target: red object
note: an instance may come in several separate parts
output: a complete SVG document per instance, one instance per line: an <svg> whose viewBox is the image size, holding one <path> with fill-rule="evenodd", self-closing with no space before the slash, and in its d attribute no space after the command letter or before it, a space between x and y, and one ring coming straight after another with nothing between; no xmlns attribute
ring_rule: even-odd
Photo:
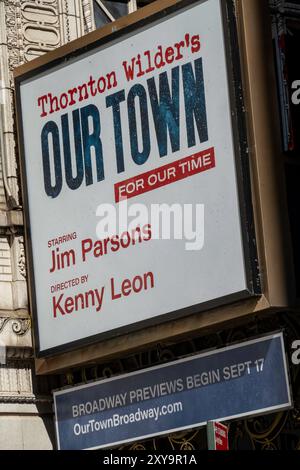
<svg viewBox="0 0 300 470"><path fill-rule="evenodd" d="M197 153L185 158L176 161L172 163L152 170L115 184L114 186L115 192L115 199L116 203L120 202L123 199L128 199L159 188L209 170L213 169L216 165L214 148L209 148L208 150Z"/></svg>
<svg viewBox="0 0 300 470"><path fill-rule="evenodd" d="M228 433L228 428L224 425L220 423L214 423L215 432L216 450L221 450L226 451L224 450L229 450Z"/></svg>
<svg viewBox="0 0 300 470"><path fill-rule="evenodd" d="M208 444L209 450L228 451L229 449L228 431L229 431L228 427L218 422L209 422L207 426Z"/></svg>

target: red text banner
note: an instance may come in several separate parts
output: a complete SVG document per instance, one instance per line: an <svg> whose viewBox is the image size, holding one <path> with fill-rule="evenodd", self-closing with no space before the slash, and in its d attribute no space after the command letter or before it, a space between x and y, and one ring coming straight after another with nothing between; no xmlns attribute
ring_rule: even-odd
<svg viewBox="0 0 300 470"><path fill-rule="evenodd" d="M216 165L214 148L210 148L210 149L196 153L188 157L179 160L171 164L166 165L128 179L114 185L115 193L115 199L116 203L120 202L123 199L128 199L159 188L200 173L215 168Z"/></svg>

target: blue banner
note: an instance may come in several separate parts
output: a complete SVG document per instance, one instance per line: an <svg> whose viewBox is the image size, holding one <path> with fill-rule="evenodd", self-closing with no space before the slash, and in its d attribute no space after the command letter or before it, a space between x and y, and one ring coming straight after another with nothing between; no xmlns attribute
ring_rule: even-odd
<svg viewBox="0 0 300 470"><path fill-rule="evenodd" d="M54 392L57 441L59 449L82 449L108 447L157 435L184 429L203 426L210 420L227 420L239 417L268 412L291 407L291 400L282 332L270 336L212 351L164 365L113 378Z"/></svg>

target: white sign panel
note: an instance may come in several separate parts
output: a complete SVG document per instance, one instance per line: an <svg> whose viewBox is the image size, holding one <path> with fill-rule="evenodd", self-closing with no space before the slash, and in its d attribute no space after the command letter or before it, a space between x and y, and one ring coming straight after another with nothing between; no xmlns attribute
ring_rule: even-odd
<svg viewBox="0 0 300 470"><path fill-rule="evenodd" d="M209 0L191 4L123 36L79 53L43 70L37 70L19 81L19 96L30 230L38 352L44 355L85 343L143 326L209 307L212 301L219 304L251 295L243 238L243 226L240 208L237 177L237 156L234 147L232 116L221 1Z"/></svg>

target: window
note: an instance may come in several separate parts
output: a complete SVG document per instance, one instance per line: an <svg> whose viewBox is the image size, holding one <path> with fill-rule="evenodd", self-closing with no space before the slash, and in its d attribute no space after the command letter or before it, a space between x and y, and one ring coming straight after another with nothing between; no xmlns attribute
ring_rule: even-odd
<svg viewBox="0 0 300 470"><path fill-rule="evenodd" d="M111 22L136 10L152 2L154 0L94 0L94 12L96 28L99 28L106 24Z"/></svg>
<svg viewBox="0 0 300 470"><path fill-rule="evenodd" d="M300 174L300 67L299 59L300 37L300 9L299 0L270 0L270 8L272 15L273 38L278 87L278 95L281 114L281 122L285 166L288 209L293 250L293 257L296 281L296 296L300 302L300 247L299 243L300 235L299 223L300 203L300 188L299 184Z"/></svg>
<svg viewBox="0 0 300 470"><path fill-rule="evenodd" d="M300 139L299 135L300 117L300 93L299 89L300 79L300 67L298 58L300 41L300 9L299 0L286 2L281 0L270 0L270 7L272 15L273 40L275 54L279 101L281 113L281 117L283 144L283 148L291 157L300 155Z"/></svg>

